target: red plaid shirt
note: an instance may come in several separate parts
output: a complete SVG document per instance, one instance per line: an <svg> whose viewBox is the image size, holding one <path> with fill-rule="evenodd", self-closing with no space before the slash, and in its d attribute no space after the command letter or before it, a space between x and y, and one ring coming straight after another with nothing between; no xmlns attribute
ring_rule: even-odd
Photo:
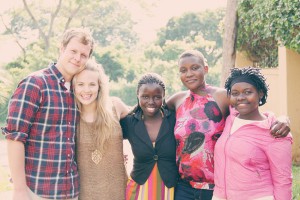
<svg viewBox="0 0 300 200"><path fill-rule="evenodd" d="M74 198L78 196L79 190L79 184L77 166L75 159L75 136L77 116L78 116L74 99L74 94L64 87L64 78L53 63L50 67L40 71L40 73L35 73L29 76L20 82L10 101L7 120L7 125L3 130L6 139L14 140L23 142L25 146L25 168L27 184L32 191L43 198L58 199Z"/></svg>

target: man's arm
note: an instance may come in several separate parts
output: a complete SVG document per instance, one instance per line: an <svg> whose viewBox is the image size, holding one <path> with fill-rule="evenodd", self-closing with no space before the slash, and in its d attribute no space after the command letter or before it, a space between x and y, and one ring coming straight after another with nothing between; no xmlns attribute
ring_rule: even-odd
<svg viewBox="0 0 300 200"><path fill-rule="evenodd" d="M40 90L34 79L27 78L21 81L11 98L9 108L8 110L7 123L6 127L2 130L5 136L7 142L8 154L8 159L14 188L13 193L13 200L22 199L29 199L28 187L26 183L25 166L25 144L29 134L31 125L35 116L36 111L39 109L40 94Z"/></svg>
<svg viewBox="0 0 300 200"><path fill-rule="evenodd" d="M14 190L13 191L13 199L15 200L22 199L26 200L27 199L29 200L28 190L27 188L25 172L25 150L24 145L22 142L18 141L13 141L8 139L7 141L8 159L10 168L11 178L12 176Z"/></svg>

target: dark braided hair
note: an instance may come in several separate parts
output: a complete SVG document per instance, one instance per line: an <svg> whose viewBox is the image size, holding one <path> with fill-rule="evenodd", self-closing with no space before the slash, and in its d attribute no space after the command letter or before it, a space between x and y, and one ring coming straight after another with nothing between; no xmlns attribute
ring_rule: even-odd
<svg viewBox="0 0 300 200"><path fill-rule="evenodd" d="M147 73L142 76L138 82L137 92L136 90L137 96L139 93L139 89L140 89L142 85L147 84L157 84L163 88L165 94L165 84L161 76L155 73ZM134 108L131 113L131 114L136 113L136 112L141 110L141 107L139 105L139 101L138 103ZM163 102L163 106L166 107L166 103L164 99Z"/></svg>
<svg viewBox="0 0 300 200"><path fill-rule="evenodd" d="M266 101L268 94L269 87L268 86L266 83L266 79L260 71L260 69L259 68L251 67L246 67L244 68L232 68L229 76L225 82L225 86L228 96L231 92L231 88L233 84L232 83L238 78L244 77L250 79L253 84L253 85L259 92L262 91L264 95L263 96L260 100L259 106L263 105L267 102Z"/></svg>

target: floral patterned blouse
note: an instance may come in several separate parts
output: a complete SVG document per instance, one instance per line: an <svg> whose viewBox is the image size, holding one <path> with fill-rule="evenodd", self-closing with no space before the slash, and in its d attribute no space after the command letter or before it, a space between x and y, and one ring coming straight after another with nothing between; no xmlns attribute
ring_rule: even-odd
<svg viewBox="0 0 300 200"><path fill-rule="evenodd" d="M179 168L179 172L181 180L190 184L193 188L200 189L208 189L213 190L214 186L214 151L215 143L222 133L225 124L225 120L218 105L210 94L206 94L205 96L201 96L190 91L190 95L185 100L176 111L176 115L175 136L177 144L176 151L176 161Z"/></svg>

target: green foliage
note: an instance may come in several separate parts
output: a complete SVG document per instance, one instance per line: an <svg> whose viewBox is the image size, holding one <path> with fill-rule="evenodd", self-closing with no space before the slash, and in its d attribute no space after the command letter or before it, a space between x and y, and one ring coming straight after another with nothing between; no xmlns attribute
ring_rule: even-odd
<svg viewBox="0 0 300 200"><path fill-rule="evenodd" d="M119 4L117 0L88 0L84 1L80 0L75 1L69 0L62 1L60 6L57 1L46 1L34 0L27 3L29 9L34 18L30 17L29 13L23 8L10 10L5 14L12 20L7 25L8 29L3 34L8 35L13 34L17 41L23 45L23 54L13 61L5 65L4 69L11 77L13 83L4 85L7 91L2 90L0 94L1 98L0 113L3 109L2 108L7 107L8 97L7 93L11 94L19 81L30 73L37 70L47 67L49 63L56 61L59 51L58 52L60 38L65 29L72 27L84 27L91 30L96 41L95 52L96 59L102 64L113 82L126 77L132 82L135 77L135 72L124 67L127 65L134 66L129 61L128 51L135 46L138 39L136 34L133 30L133 21L131 18L130 13ZM106 52L100 52L100 47L106 50Z"/></svg>
<svg viewBox="0 0 300 200"><path fill-rule="evenodd" d="M125 75L125 80L126 78L127 82L132 83L136 76L135 77L135 73L133 69L129 69L126 76Z"/></svg>
<svg viewBox="0 0 300 200"><path fill-rule="evenodd" d="M115 88L110 90L111 97L112 96L116 96L122 99L126 105L133 106L136 104L137 104L136 91L136 85L134 84L130 84L123 88Z"/></svg>
<svg viewBox="0 0 300 200"><path fill-rule="evenodd" d="M29 8L36 20L36 23L34 22L25 9L18 9L5 13L11 17L10 28L20 39L30 39L33 35L36 38L40 37L44 35L49 38L53 37L57 37L66 29L70 27L85 27L90 29L93 31L93 35L97 42L102 46L108 46L122 41L128 47L135 45L138 39L136 33L132 32L134 23L129 12L120 5L117 0L96 0L80 1L66 0L59 6L56 1L47 2L47 1L34 0L27 4ZM54 17L56 9L59 12ZM53 19L53 27L50 27L52 21Z"/></svg>
<svg viewBox="0 0 300 200"><path fill-rule="evenodd" d="M172 40L167 40L164 46L162 46L163 53L162 53L160 58L165 61L177 61L178 58L181 53L187 49L191 48L191 46L184 41L177 40L171 41Z"/></svg>
<svg viewBox="0 0 300 200"><path fill-rule="evenodd" d="M206 11L198 14L196 13L187 13L182 16L178 17L171 18L168 22L165 28L161 29L161 30L158 34L158 42L159 46L164 46L167 40L184 40L188 38L193 42L197 35L200 35L207 40L212 40L216 41L218 46L222 46L222 37L219 31L219 25L224 16L224 10L219 10L215 12L210 11Z"/></svg>
<svg viewBox="0 0 300 200"><path fill-rule="evenodd" d="M29 71L23 68L16 62L10 64L6 70L0 71L0 122L4 122L6 118L8 109L9 100L14 90L19 82L25 75L29 73Z"/></svg>
<svg viewBox="0 0 300 200"><path fill-rule="evenodd" d="M24 46L24 54L5 66L5 70L10 74L12 83L6 86L10 88L5 94L8 99L7 93L11 94L18 83L23 77L34 71L47 67L47 65L57 59L60 37L66 28L73 27L84 27L91 30L96 41L95 50L93 56L97 61L103 65L106 73L110 78L112 84L111 93L122 98L127 104L132 105L136 104L135 93L135 86L137 78L142 74L149 72L155 72L161 75L164 79L166 83L166 95L168 96L182 89L182 85L178 75L177 60L179 55L186 49L197 49L201 51L208 60L208 64L213 67L221 59L222 45L221 28L224 11L220 11L215 12L207 11L198 14L192 13L185 14L181 17L176 17L169 20L167 27L160 30L158 39L145 47L138 43L139 39L133 29L134 23L129 12L122 7L119 0L89 0L85 1L79 0L74 1L70 0L62 1L62 5L58 5L58 1L47 1L33 0L28 6L36 20L35 22L29 15L26 9L16 9L8 13L12 20L8 26L11 30L11 32L7 30L4 34L10 34L12 31L16 37ZM216 85L218 80L218 74L208 74L207 81ZM6 104L6 107L8 101L4 100ZM50 26L53 21L53 27Z"/></svg>
<svg viewBox="0 0 300 200"><path fill-rule="evenodd" d="M214 86L219 87L220 85L220 73L213 72L209 72L206 76L205 81L206 79L206 83Z"/></svg>
<svg viewBox="0 0 300 200"><path fill-rule="evenodd" d="M299 200L300 196L300 166L298 166L294 165L293 168L293 200Z"/></svg>
<svg viewBox="0 0 300 200"><path fill-rule="evenodd" d="M296 51L296 52L300 53L300 5L299 0L270 0L270 7L269 11L270 13L269 20L270 18L269 29L276 38L278 42L279 41L286 47Z"/></svg>
<svg viewBox="0 0 300 200"><path fill-rule="evenodd" d="M27 47L26 55L25 59L24 57L18 57L16 60L9 63L5 66L5 68L10 76L11 74L13 80L16 81L12 86L16 86L17 83L31 72L39 70L47 67L50 63L55 61L58 55L58 48L51 44L47 52L45 52L40 43L36 42L37 43L33 43ZM55 43L50 43L53 44Z"/></svg>
<svg viewBox="0 0 300 200"><path fill-rule="evenodd" d="M239 20L237 46L238 50L246 52L251 61L258 63L260 67L278 67L278 52L277 54L278 44L280 43L293 50L300 53L300 5L298 0L242 0L239 5L238 11L239 15Z"/></svg>
<svg viewBox="0 0 300 200"><path fill-rule="evenodd" d="M125 9L115 0L98 0L89 4L90 8L88 16L85 14L81 16L85 26L90 27L93 32L93 36L100 46L105 46L114 45L120 43L124 43L127 48L129 48L133 46L137 43L138 39L137 34L132 31L133 29L134 22L132 21L130 13Z"/></svg>
<svg viewBox="0 0 300 200"><path fill-rule="evenodd" d="M105 52L104 54L100 56L96 55L95 56L97 62L102 64L104 69L106 73L112 81L118 81L119 79L124 77L124 69L121 63L119 62L117 57L110 52Z"/></svg>
<svg viewBox="0 0 300 200"><path fill-rule="evenodd" d="M109 77L111 81L116 82L122 81L124 78L129 83L130 83L135 79L136 75L135 71L132 69L136 69L135 64L132 60L129 51L125 46L126 45L119 43L121 44L113 45L104 48L98 49L95 50L93 55L95 59L98 63L101 63L105 71L105 72Z"/></svg>
<svg viewBox="0 0 300 200"><path fill-rule="evenodd" d="M1 121L0 122L0 127L3 127L7 124ZM5 137L1 132L0 136L0 140L6 139L5 138ZM1 181L1 177L0 179ZM1 170L0 169L0 171L1 171ZM1 191L0 190L0 192L1 192Z"/></svg>
<svg viewBox="0 0 300 200"><path fill-rule="evenodd" d="M222 53L222 26L224 15L225 15L224 10L218 10L213 12L211 11L207 11L199 13L187 13L179 17L174 17L170 19L165 27L161 29L158 33L158 38L156 44L162 48L164 52L162 59L167 60L172 60L177 59L178 55L185 50L190 49L196 49L202 52L206 58L209 65L214 67L221 57ZM171 49L176 45L175 49Z"/></svg>
<svg viewBox="0 0 300 200"><path fill-rule="evenodd" d="M7 77L6 73L4 70L0 70L0 122L1 122L5 121L7 114L7 109L10 96L11 92L11 87L8 86L12 83L11 77Z"/></svg>
<svg viewBox="0 0 300 200"><path fill-rule="evenodd" d="M207 60L209 66L214 67L219 63L222 53L222 38L220 28L222 25L222 20L224 16L224 11L220 10L219 11L213 12L207 11L199 14L191 13L187 13L180 17L175 17L170 19L166 27L160 29L157 41L153 44L147 47L144 52L145 58L149 60L147 66L148 71L152 71L160 74L164 77L167 87L167 93L172 94L181 90L184 89L179 79L177 63L179 55L184 51L188 49L196 49L202 52ZM215 72L211 74L209 73L206 78L209 84L215 85L219 85L219 74Z"/></svg>

